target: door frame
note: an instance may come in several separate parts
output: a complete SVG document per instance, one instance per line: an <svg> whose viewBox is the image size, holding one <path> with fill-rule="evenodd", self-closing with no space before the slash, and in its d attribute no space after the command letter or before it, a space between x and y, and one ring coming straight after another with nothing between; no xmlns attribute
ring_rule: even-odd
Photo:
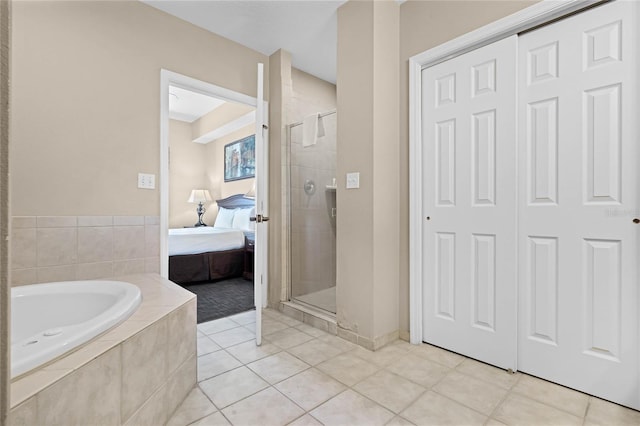
<svg viewBox="0 0 640 426"><path fill-rule="evenodd" d="M421 106L422 90L421 74L424 69L496 41L550 22L598 4L606 2L608 0L567 0L559 2L555 0L545 0L541 2L421 53L413 56L409 60L409 192L410 206L409 210L410 266L409 288L410 318L410 344L422 344L423 332L423 293L422 289L424 276L422 261L423 251L423 194L422 135L422 110Z"/></svg>
<svg viewBox="0 0 640 426"><path fill-rule="evenodd" d="M173 85L181 88L228 101L242 103L256 108L256 114L258 114L257 98L228 89L171 71L161 68L160 73L160 167L159 172L160 206L160 221L159 225L160 239L160 275L168 280L168 237L169 205L169 86ZM263 277L262 300L255 305L266 305L267 283L267 277ZM262 160L265 165L265 173L268 173L268 150L261 150L264 157ZM268 111L268 102L264 100L261 111ZM263 124L268 125L268 114L263 113ZM267 144L267 131L264 135L264 143ZM268 245L266 241L262 243L267 249ZM261 185L261 182L256 182L256 185Z"/></svg>

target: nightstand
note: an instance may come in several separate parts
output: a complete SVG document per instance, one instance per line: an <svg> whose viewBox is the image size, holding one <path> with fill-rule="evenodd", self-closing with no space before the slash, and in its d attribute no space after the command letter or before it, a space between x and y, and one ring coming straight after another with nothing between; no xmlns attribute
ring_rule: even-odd
<svg viewBox="0 0 640 426"><path fill-rule="evenodd" d="M245 232L244 259L244 266L243 277L248 280L254 280L254 256L255 236L255 232Z"/></svg>

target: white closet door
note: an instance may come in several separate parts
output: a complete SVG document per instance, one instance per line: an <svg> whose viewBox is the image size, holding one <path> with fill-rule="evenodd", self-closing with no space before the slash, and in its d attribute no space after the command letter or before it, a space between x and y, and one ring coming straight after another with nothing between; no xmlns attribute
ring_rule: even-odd
<svg viewBox="0 0 640 426"><path fill-rule="evenodd" d="M516 222L515 203L516 184L515 75L517 37L513 36L426 69L422 72L423 106L424 233L423 340L501 367L515 369L516 355L516 289L517 285L515 239Z"/></svg>
<svg viewBox="0 0 640 426"><path fill-rule="evenodd" d="M520 170L519 231L520 284L518 365L522 371L632 407L640 408L638 333L638 240L640 225L632 223L638 213L638 84L638 6L636 2L619 1L592 9L523 35L519 41L518 113Z"/></svg>

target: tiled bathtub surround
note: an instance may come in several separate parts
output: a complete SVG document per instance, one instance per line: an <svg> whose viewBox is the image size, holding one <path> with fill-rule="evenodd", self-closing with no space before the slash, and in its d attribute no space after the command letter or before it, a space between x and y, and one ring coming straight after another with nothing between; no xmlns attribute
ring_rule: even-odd
<svg viewBox="0 0 640 426"><path fill-rule="evenodd" d="M12 285L17 286L37 283L58 281L108 278L130 274L159 272L159 217L155 216L13 216L11 241L12 247Z"/></svg>
<svg viewBox="0 0 640 426"><path fill-rule="evenodd" d="M138 309L128 320L72 353L14 381L11 386L11 425L39 425L48 424L83 425L96 424L155 425L164 424L196 383L196 300L193 294L154 274L140 274L120 278L140 287L144 300Z"/></svg>

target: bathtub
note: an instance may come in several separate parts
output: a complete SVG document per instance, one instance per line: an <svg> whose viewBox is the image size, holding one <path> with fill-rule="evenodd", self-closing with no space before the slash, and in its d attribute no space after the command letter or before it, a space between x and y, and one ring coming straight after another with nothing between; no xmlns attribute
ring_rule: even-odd
<svg viewBox="0 0 640 426"><path fill-rule="evenodd" d="M139 306L142 299L140 289L133 284L117 281L71 281L30 285L11 288L11 378L21 375L70 351L104 332L128 318Z"/></svg>

